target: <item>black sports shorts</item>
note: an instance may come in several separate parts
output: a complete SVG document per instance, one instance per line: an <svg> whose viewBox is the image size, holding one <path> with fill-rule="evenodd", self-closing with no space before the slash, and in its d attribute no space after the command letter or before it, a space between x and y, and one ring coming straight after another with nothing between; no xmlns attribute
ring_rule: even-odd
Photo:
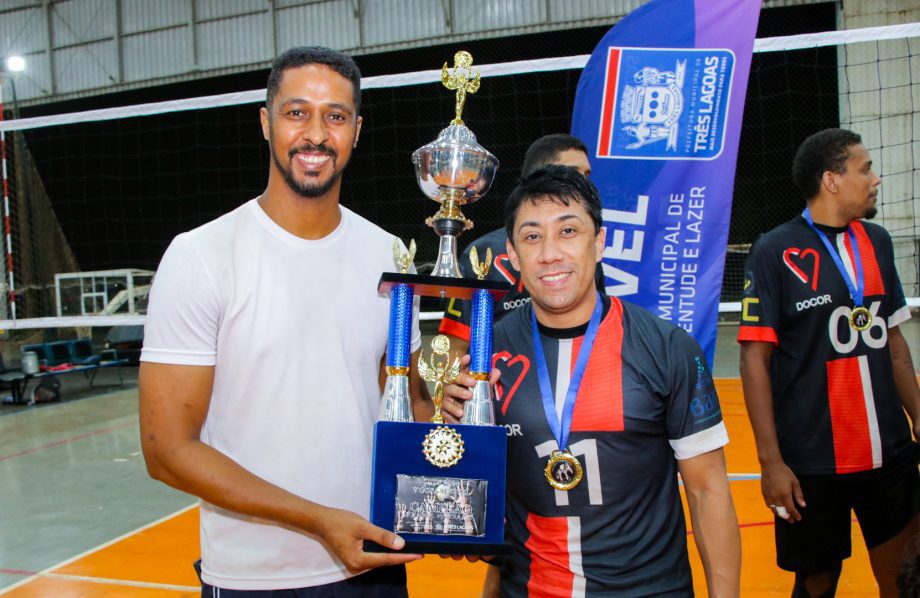
<svg viewBox="0 0 920 598"><path fill-rule="evenodd" d="M201 598L408 598L406 584L406 572L404 564L375 569L349 579L314 587L280 590L233 590L217 588L202 582Z"/></svg>
<svg viewBox="0 0 920 598"><path fill-rule="evenodd" d="M775 534L778 566L785 570L803 573L817 573L830 570L851 555L851 510L855 513L868 549L872 549L895 537L920 511L920 473L914 460L908 460L870 472L846 475L797 475L807 506L799 509L803 519L791 524L775 516Z"/></svg>

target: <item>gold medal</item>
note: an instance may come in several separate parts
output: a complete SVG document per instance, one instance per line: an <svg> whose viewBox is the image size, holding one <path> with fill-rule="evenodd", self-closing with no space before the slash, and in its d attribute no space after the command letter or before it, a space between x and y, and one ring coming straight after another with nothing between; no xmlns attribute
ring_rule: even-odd
<svg viewBox="0 0 920 598"><path fill-rule="evenodd" d="M873 319L870 310L862 306L857 306L852 309L849 318L849 322L852 328L858 331L864 331L870 327Z"/></svg>
<svg viewBox="0 0 920 598"><path fill-rule="evenodd" d="M429 463L440 468L447 468L453 466L461 459L464 452L464 444L461 436L454 430L446 426L439 426L427 434L422 444L424 456Z"/></svg>
<svg viewBox="0 0 920 598"><path fill-rule="evenodd" d="M558 490L567 491L577 486L583 478L583 469L578 459L573 456L568 450L562 451L557 450L552 453L545 468L545 476L548 483L554 488Z"/></svg>

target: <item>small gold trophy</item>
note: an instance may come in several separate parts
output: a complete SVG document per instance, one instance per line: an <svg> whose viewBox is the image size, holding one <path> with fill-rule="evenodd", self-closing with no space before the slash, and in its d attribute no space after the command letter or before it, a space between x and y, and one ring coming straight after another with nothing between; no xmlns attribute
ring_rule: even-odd
<svg viewBox="0 0 920 598"><path fill-rule="evenodd" d="M481 262L479 261L477 248L474 246L470 248L470 260L472 269L478 280L484 280L490 270L492 262L492 254L491 247L487 247L485 260Z"/></svg>
<svg viewBox="0 0 920 598"><path fill-rule="evenodd" d="M453 363L450 362L450 341L445 335L437 335L431 342L432 353L428 361L424 360L424 355L420 353L417 365L420 377L430 383L435 383L435 393L433 399L435 411L431 421L435 423L444 423L441 408L443 400L443 386L449 384L455 380L460 371L459 358L455 357Z"/></svg>
<svg viewBox="0 0 920 598"><path fill-rule="evenodd" d="M402 250L401 245L398 239L394 239L393 247L394 261L400 270L400 273L404 274L408 273L413 262L416 251L416 244L414 239L410 240L410 244L407 253L403 253Z"/></svg>

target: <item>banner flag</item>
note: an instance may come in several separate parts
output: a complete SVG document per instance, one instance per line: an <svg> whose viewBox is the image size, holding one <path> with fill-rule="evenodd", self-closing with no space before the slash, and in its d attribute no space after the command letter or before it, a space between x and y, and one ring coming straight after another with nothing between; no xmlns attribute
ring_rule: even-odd
<svg viewBox="0 0 920 598"><path fill-rule="evenodd" d="M608 294L624 298L687 330L701 345L711 366L713 359L737 153L752 52L761 0L652 0L625 17L608 32L595 49L579 80L573 113L572 133L587 145L592 168L591 178L601 192L606 239L603 266Z"/></svg>

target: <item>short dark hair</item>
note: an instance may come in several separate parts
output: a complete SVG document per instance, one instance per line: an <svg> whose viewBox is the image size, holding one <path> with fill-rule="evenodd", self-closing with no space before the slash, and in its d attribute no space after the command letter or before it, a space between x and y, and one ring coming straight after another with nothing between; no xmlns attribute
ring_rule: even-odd
<svg viewBox="0 0 920 598"><path fill-rule="evenodd" d="M807 138L799 147L795 155L792 172L794 182L807 201L819 195L823 174L828 171L840 174L846 173L846 163L850 156L849 147L862 143L861 136L850 130L835 128L830 128L818 132Z"/></svg>
<svg viewBox="0 0 920 598"><path fill-rule="evenodd" d="M599 192L593 183L573 168L559 165L545 165L524 176L506 199L505 206L505 227L508 238L514 243L514 227L516 217L521 205L526 201L536 202L543 200L557 202L567 206L572 202L577 202L582 204L593 220L595 233L599 232L602 225L602 210Z"/></svg>
<svg viewBox="0 0 920 598"><path fill-rule="evenodd" d="M274 60L268 79L266 98L266 107L270 109L281 82L285 70L314 64L318 64L327 66L350 81L353 88L353 98L357 115L360 111L361 103L361 74L359 68L351 57L326 47L311 46L309 47L295 47L286 51Z"/></svg>
<svg viewBox="0 0 920 598"><path fill-rule="evenodd" d="M561 152L572 149L582 151L587 155L587 148L581 140L571 135L565 134L550 134L539 138L530 145L525 154L522 169L522 178L541 166L554 163L558 158Z"/></svg>

